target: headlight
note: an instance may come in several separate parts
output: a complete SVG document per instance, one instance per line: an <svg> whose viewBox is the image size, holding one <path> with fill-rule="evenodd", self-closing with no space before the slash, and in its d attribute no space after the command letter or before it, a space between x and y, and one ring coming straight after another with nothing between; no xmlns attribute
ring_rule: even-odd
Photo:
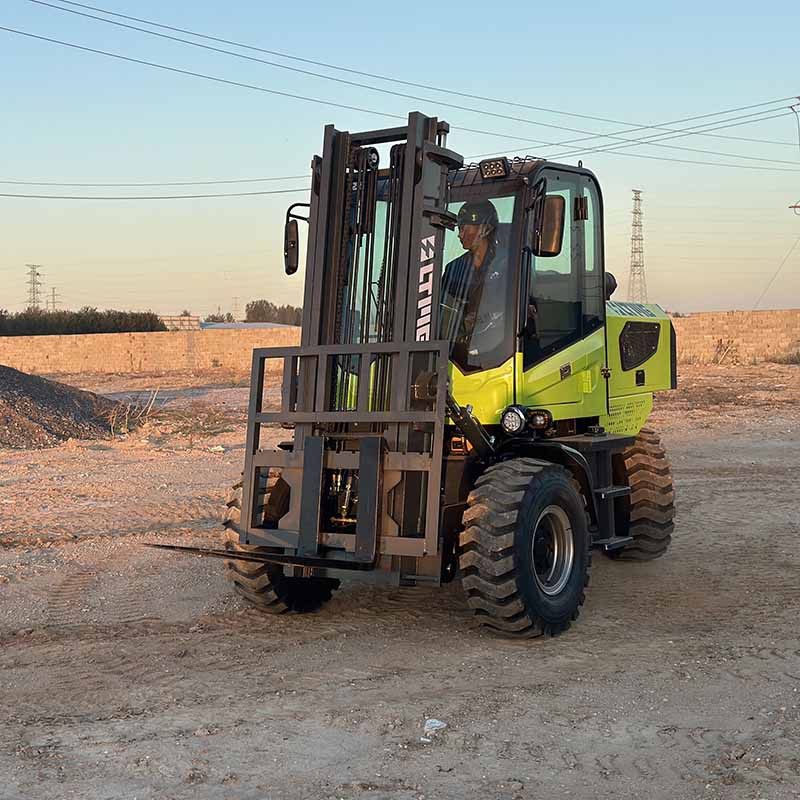
<svg viewBox="0 0 800 800"><path fill-rule="evenodd" d="M500 422L504 432L510 435L515 435L520 433L525 427L527 421L525 409L519 406L511 405L502 413Z"/></svg>

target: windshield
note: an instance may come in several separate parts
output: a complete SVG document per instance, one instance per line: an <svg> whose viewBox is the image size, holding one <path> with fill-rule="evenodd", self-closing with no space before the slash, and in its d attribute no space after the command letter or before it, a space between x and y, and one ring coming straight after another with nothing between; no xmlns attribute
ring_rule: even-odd
<svg viewBox="0 0 800 800"><path fill-rule="evenodd" d="M446 232L441 289L442 305L440 336L451 342L451 359L464 373L487 369L501 365L511 353L509 343L513 334L515 312L513 267L516 260L511 256L512 224L514 217L515 195L450 203L448 209L459 217L457 230Z"/></svg>

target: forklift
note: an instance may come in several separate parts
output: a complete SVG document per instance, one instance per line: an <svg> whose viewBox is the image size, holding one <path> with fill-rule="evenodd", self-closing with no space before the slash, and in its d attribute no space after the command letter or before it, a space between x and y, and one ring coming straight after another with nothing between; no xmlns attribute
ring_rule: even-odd
<svg viewBox="0 0 800 800"><path fill-rule="evenodd" d="M285 217L284 252L287 275L299 269L299 224L308 225L301 345L254 349L243 477L229 496L224 548L202 551L225 559L225 573L238 594L267 614L320 610L347 574L391 585L439 584L458 578L479 622L514 638L560 634L578 617L588 583L593 549L613 558L648 560L665 554L673 532L674 494L669 461L655 431L644 426L653 406L653 393L677 387L675 331L660 306L612 301L616 282L604 266L603 205L599 183L590 170L529 157L491 158L472 165L447 147L448 123L413 112L405 126L353 133L326 126L321 156L313 157L310 204L292 204ZM265 407L265 388L282 369L281 408ZM281 427L294 433L275 447L261 446L270 430Z"/></svg>

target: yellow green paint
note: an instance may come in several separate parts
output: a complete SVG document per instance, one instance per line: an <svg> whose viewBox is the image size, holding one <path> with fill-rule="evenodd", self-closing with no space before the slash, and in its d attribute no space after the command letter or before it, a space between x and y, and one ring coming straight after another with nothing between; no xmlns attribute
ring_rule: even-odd
<svg viewBox="0 0 800 800"><path fill-rule="evenodd" d="M555 420L596 417L609 432L632 435L638 433L652 410L653 392L670 389L670 319L659 306L627 303L608 303L607 307L606 330L602 328L528 369L523 369L522 354L518 353L499 367L466 375L454 365L450 365L451 392L460 405L471 405L477 418L485 425L498 424L503 410L513 402L550 411ZM625 324L630 321L656 322L662 327L656 354L635 369L623 371L620 359L619 338ZM636 385L636 370L644 370L645 382L640 387ZM607 380L603 374L606 366L611 371Z"/></svg>

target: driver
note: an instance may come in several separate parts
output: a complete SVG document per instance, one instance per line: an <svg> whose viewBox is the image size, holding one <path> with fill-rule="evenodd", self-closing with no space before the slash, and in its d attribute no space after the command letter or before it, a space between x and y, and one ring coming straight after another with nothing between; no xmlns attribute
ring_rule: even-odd
<svg viewBox="0 0 800 800"><path fill-rule="evenodd" d="M442 280L442 336L454 343L461 342L468 345L474 332L480 329L482 325L489 326L493 320L483 320L487 310L481 308L481 300L486 289L502 277L493 267L497 249L498 214L494 205L488 199L463 203L457 218L459 240L466 252L446 265Z"/></svg>

